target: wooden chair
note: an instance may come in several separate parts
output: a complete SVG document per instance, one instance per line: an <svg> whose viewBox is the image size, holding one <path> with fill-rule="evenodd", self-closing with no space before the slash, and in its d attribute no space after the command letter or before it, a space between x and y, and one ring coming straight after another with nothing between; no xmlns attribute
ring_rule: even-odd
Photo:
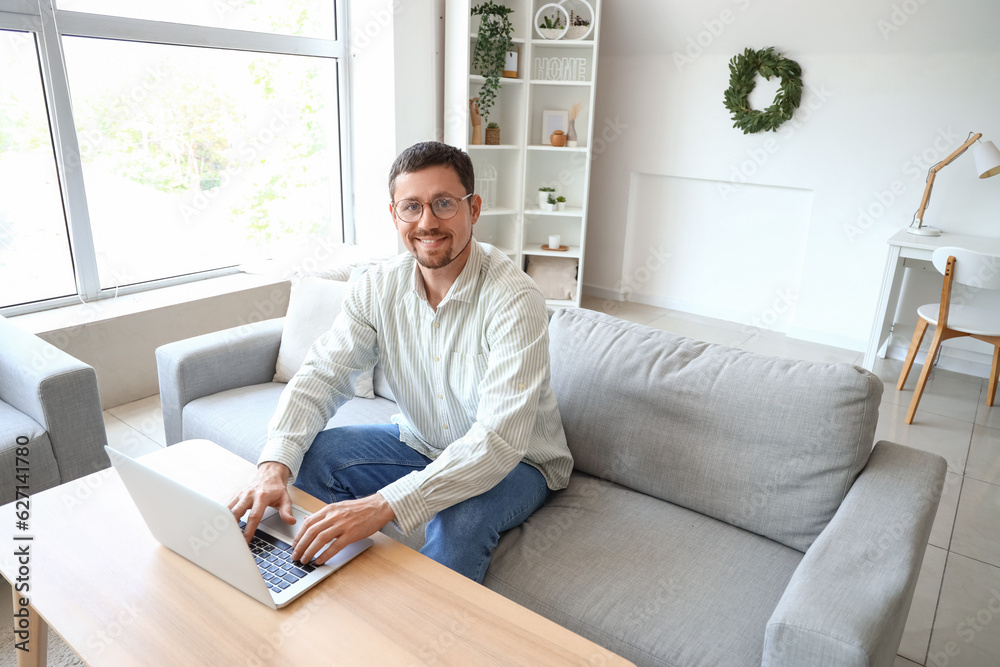
<svg viewBox="0 0 1000 667"><path fill-rule="evenodd" d="M1000 312L992 309L973 307L966 303L979 289L1000 290L1000 255L991 255L955 247L944 247L933 251L932 260L935 268L944 275L940 304L927 304L918 308L918 323L896 388L902 391L928 325L936 326L927 358L918 380L905 422L911 424L941 343L945 340L967 336L990 343L994 350L986 405L993 406L997 388L998 374L1000 367ZM953 291L953 283L964 287Z"/></svg>

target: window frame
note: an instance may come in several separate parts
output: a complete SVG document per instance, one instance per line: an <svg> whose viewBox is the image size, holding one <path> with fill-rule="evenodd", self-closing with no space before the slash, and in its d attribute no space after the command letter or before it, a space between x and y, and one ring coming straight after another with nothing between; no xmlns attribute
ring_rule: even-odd
<svg viewBox="0 0 1000 667"><path fill-rule="evenodd" d="M32 33L35 37L50 132L56 160L56 165L77 294L0 307L0 315L12 316L227 275L241 272L237 265L152 280L119 287L101 288L96 255L67 73L62 50L62 37L66 36L276 54L330 58L337 62L338 124L340 170L342 242L354 245L356 237L353 209L352 155L350 134L350 60L346 37L349 33L347 0L335 0L336 35L334 39L303 37L111 16L56 9L53 0L0 0L0 29Z"/></svg>

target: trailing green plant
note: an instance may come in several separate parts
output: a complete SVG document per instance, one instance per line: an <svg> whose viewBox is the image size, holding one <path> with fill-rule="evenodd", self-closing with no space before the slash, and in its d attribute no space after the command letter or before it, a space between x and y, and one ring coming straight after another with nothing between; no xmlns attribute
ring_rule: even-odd
<svg viewBox="0 0 1000 667"><path fill-rule="evenodd" d="M553 195L549 194L547 198L547 203L550 204L556 204L558 200Z"/></svg>
<svg viewBox="0 0 1000 667"><path fill-rule="evenodd" d="M725 107L731 112L734 125L746 134L764 131L775 131L784 122L790 119L801 101L802 87L801 68L797 63L774 52L773 46L758 51L748 48L740 55L734 56L729 64L730 74L730 85L724 96ZM751 109L748 98L755 86L755 78L757 73L769 80L773 75L781 78L781 85L775 96L773 103L763 111Z"/></svg>
<svg viewBox="0 0 1000 667"><path fill-rule="evenodd" d="M481 16L477 39L472 61L473 67L478 67L485 80L479 93L478 108L483 120L488 120L489 114L499 92L501 77L505 68L506 53L513 49L512 35L513 27L508 17L513 12L511 8L487 0L471 9L471 14Z"/></svg>

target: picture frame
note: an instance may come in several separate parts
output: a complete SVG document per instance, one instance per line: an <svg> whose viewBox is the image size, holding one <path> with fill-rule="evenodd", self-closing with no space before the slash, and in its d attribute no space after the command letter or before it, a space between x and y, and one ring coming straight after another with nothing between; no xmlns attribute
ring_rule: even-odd
<svg viewBox="0 0 1000 667"><path fill-rule="evenodd" d="M550 145L549 137L556 130L568 131L569 121L569 114L568 110L542 110L542 116L540 142L541 145Z"/></svg>

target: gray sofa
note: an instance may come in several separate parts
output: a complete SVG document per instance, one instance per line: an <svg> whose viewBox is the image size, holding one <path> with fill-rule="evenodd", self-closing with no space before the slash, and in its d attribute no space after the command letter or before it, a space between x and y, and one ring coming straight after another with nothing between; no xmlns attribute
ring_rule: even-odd
<svg viewBox="0 0 1000 667"><path fill-rule="evenodd" d="M17 467L27 468L28 493L33 494L110 466L104 450L107 441L95 369L0 317L0 473L0 505L14 501L21 481L14 475ZM18 446L27 447L27 456L18 461Z"/></svg>
<svg viewBox="0 0 1000 667"><path fill-rule="evenodd" d="M872 373L848 364L817 364L770 357L692 340L583 309L558 310L550 321L552 380L576 467L570 484L520 527L503 535L486 577L486 586L641 665L770 665L807 666L893 665L944 480L945 461L940 457L885 441L872 445L883 384ZM208 438L252 461L264 443L264 430L283 385L271 383L283 322L276 320L167 345L156 351L168 445L188 438ZM374 399L354 398L332 423L386 420L395 408L376 371Z"/></svg>

